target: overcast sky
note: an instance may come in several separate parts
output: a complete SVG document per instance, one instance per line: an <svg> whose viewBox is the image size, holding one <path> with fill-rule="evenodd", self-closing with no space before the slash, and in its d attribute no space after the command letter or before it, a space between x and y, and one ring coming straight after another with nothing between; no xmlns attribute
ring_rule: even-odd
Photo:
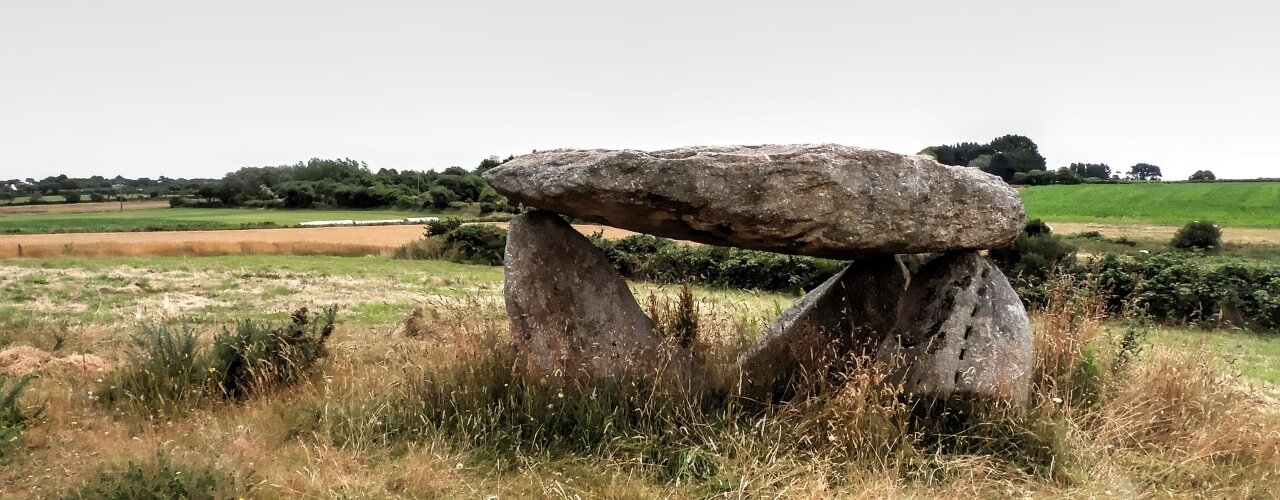
<svg viewBox="0 0 1280 500"><path fill-rule="evenodd" d="M1052 168L1075 162L1104 162L1119 170L1141 161L1160 165L1169 179L1181 179L1201 168L1232 179L1280 175L1275 158L1280 137L1280 31L1274 2L1075 1L878 2L629 2L223 1L219 2L0 0L0 179L66 175L216 177L237 167L286 164L313 157L347 157L390 169L472 167L485 157L560 147L660 149L687 145L828 142L914 153L928 145L990 139L1010 132L1032 137Z"/></svg>

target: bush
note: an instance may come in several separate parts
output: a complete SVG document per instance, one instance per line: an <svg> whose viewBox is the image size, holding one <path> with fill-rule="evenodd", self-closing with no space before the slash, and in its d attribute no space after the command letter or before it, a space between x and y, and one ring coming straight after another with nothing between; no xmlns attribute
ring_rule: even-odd
<svg viewBox="0 0 1280 500"><path fill-rule="evenodd" d="M107 390L100 396L103 402L110 405L129 403L154 415L180 413L209 397L210 382L209 365L205 350L199 342L199 333L184 322L179 328L159 324L143 326L141 330L132 335L126 348L127 366L111 373L107 378Z"/></svg>
<svg viewBox="0 0 1280 500"><path fill-rule="evenodd" d="M1051 227L1040 219L1033 219L1024 225L1024 234L1031 236L1049 235L1052 231Z"/></svg>
<svg viewBox="0 0 1280 500"><path fill-rule="evenodd" d="M1031 235L1024 233L1018 237L1012 245L1006 248L989 250L989 255L1009 279L1024 300L1032 304L1038 304L1045 296L1044 282L1055 270L1070 269L1075 262L1076 248L1057 235L1045 234Z"/></svg>
<svg viewBox="0 0 1280 500"><path fill-rule="evenodd" d="M671 240L645 235L636 235L615 241L606 240L599 235L593 235L592 240L604 253L613 266L625 277L670 284L693 283L719 287L776 291L791 291L812 289L840 270L844 264L838 261L780 254L759 251L703 245L681 245Z"/></svg>
<svg viewBox="0 0 1280 500"><path fill-rule="evenodd" d="M1063 271L1073 274L1080 283L1092 283L1107 299L1107 310L1112 313L1129 312L1165 322L1247 327L1263 331L1280 332L1280 265L1239 260L1208 259L1190 253L1167 252L1134 258L1108 254L1083 263L1063 266ZM1032 306L1038 306L1043 302L1047 280L1030 273L1011 275L1011 282L1021 297ZM1000 260L1003 269L1009 272L1006 261Z"/></svg>
<svg viewBox="0 0 1280 500"><path fill-rule="evenodd" d="M212 372L216 374L219 389L228 398L241 400L256 392L274 387L290 385L306 374L319 359L327 356L326 342L333 331L337 307L327 307L321 315L312 316L304 306L292 313L290 322L282 325L260 324L247 319L238 323L234 332L226 329L214 339Z"/></svg>
<svg viewBox="0 0 1280 500"><path fill-rule="evenodd" d="M426 237L421 239L410 242L396 248L393 252L392 257L396 259L421 260L445 260L452 261L454 256L444 244L443 238L437 237Z"/></svg>
<svg viewBox="0 0 1280 500"><path fill-rule="evenodd" d="M450 217L448 218L439 218L426 222L424 230L424 237L441 236L461 226L461 221L457 218Z"/></svg>
<svg viewBox="0 0 1280 500"><path fill-rule="evenodd" d="M184 206L186 200L182 197L175 196L168 199L170 209L171 208L175 208Z"/></svg>
<svg viewBox="0 0 1280 500"><path fill-rule="evenodd" d="M25 425L33 416L26 413L19 405L19 398L34 377L28 375L20 377L12 385L8 376L0 374L0 459L4 458L7 454L8 443L12 442L23 430Z"/></svg>
<svg viewBox="0 0 1280 500"><path fill-rule="evenodd" d="M393 254L393 258L445 260L461 263L492 265L502 264L504 258L506 242L506 230L494 225L484 224L462 224L457 218L447 218L429 222L426 226L423 239L411 242L397 248Z"/></svg>
<svg viewBox="0 0 1280 500"><path fill-rule="evenodd" d="M76 192L64 192L64 199L66 203L79 203L82 197L80 193Z"/></svg>
<svg viewBox="0 0 1280 500"><path fill-rule="evenodd" d="M325 343L333 329L336 307L331 307L313 318L304 307L294 312L290 322L282 325L262 324L246 320L238 323L234 332L225 328L214 340L213 349L206 349L199 340L200 334L184 322L179 328L162 325L148 325L132 337L127 352L128 364L107 376L107 389L101 396L101 401L112 406L129 404L153 416L180 415L192 408L216 399L240 400L260 390L293 383L311 370L318 359L326 356Z"/></svg>
<svg viewBox="0 0 1280 500"><path fill-rule="evenodd" d="M91 202L105 202L107 197L103 194L98 192L92 192L89 196Z"/></svg>
<svg viewBox="0 0 1280 500"><path fill-rule="evenodd" d="M459 227L443 235L444 241L447 248L457 252L457 257L460 262L478 264L497 265L503 262L505 251L507 234L505 230L496 226L485 224L468 224Z"/></svg>
<svg viewBox="0 0 1280 500"><path fill-rule="evenodd" d="M1183 226L1175 235L1171 243L1174 248L1185 249L1213 250L1221 247L1221 229L1210 221L1194 221Z"/></svg>
<svg viewBox="0 0 1280 500"><path fill-rule="evenodd" d="M254 485L250 473L242 477L209 467L195 467L175 465L165 453L158 452L154 461L142 462L131 461L120 471L102 471L94 478L86 482L77 489L66 494L65 499L226 499L247 497Z"/></svg>

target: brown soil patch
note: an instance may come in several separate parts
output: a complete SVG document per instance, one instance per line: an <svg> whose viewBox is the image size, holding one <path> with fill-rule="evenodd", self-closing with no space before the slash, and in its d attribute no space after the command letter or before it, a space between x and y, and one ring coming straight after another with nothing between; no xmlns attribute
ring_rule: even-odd
<svg viewBox="0 0 1280 500"><path fill-rule="evenodd" d="M19 376L29 374L48 367L66 367L87 372L108 371L111 366L109 362L98 356L90 354L71 354L63 357L59 357L40 349L28 346L16 346L0 351L0 373L13 376Z"/></svg>
<svg viewBox="0 0 1280 500"><path fill-rule="evenodd" d="M0 216L11 215L87 213L92 212L111 212L118 211L122 208L119 202L90 202L86 203L30 205L22 205L0 206ZM123 210L131 210L165 208L169 208L169 203L166 199L150 200L139 201L126 201L123 206Z"/></svg>
<svg viewBox="0 0 1280 500"><path fill-rule="evenodd" d="M1084 223L1073 223L1055 222L1049 221L1055 234L1066 235L1083 232L1096 231L1110 237L1126 237L1136 239L1163 241L1169 241L1180 227L1176 226L1129 224ZM1271 228L1222 227L1223 241L1229 243L1254 244L1280 244L1280 229Z"/></svg>

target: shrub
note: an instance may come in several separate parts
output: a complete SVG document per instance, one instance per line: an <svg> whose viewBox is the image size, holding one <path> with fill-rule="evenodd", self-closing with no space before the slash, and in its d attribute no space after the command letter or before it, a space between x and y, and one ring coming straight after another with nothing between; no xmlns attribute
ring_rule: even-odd
<svg viewBox="0 0 1280 500"><path fill-rule="evenodd" d="M75 490L65 494L66 499L226 499L247 497L254 487L251 473L242 477L210 467L193 467L173 464L170 458L163 452L157 452L154 461L136 462L131 460L121 471L102 471Z"/></svg>
<svg viewBox="0 0 1280 500"><path fill-rule="evenodd" d="M79 203L82 197L80 193L76 192L64 192L64 199L66 203Z"/></svg>
<svg viewBox="0 0 1280 500"><path fill-rule="evenodd" d="M200 334L184 322L179 328L162 325L148 325L131 337L127 352L128 364L107 376L107 388L100 397L101 401L112 406L127 404L143 410L153 417L181 415L190 409L216 399L240 400L258 391L292 383L308 373L318 360L326 355L325 342L333 330L337 307L329 307L320 315L311 316L305 307L294 312L289 323L281 325L259 323L247 320L238 323L234 331L226 329L214 339L213 349L206 349L199 340Z"/></svg>
<svg viewBox="0 0 1280 500"><path fill-rule="evenodd" d="M1175 235L1171 243L1174 248L1185 249L1213 250L1221 247L1221 229L1210 221L1194 221L1183 226Z"/></svg>
<svg viewBox="0 0 1280 500"><path fill-rule="evenodd" d="M429 237L443 235L461 226L461 220L457 218L450 217L446 218L439 218L426 222L424 230L424 237Z"/></svg>
<svg viewBox="0 0 1280 500"><path fill-rule="evenodd" d="M503 263L507 234L505 230L496 226L484 224L467 224L459 227L443 235L445 244L449 249L457 252L457 259L461 262L478 264L497 265Z"/></svg>
<svg viewBox="0 0 1280 500"><path fill-rule="evenodd" d="M239 322L234 332L226 328L214 341L212 372L216 373L218 387L226 397L239 400L265 389L292 384L309 372L316 362L327 355L326 343L334 328L337 307L327 307L321 315L312 316L304 306L292 313L290 322L282 325L262 324L247 320Z"/></svg>
<svg viewBox="0 0 1280 500"><path fill-rule="evenodd" d="M103 194L98 192L92 192L89 196L91 202L105 202L107 197Z"/></svg>
<svg viewBox="0 0 1280 500"><path fill-rule="evenodd" d="M395 249L392 254L393 258L397 259L420 260L454 260L455 253L450 251L444 244L443 238L439 237L427 237L420 239L411 241Z"/></svg>
<svg viewBox="0 0 1280 500"><path fill-rule="evenodd" d="M671 240L647 235L635 235L615 241L605 239L600 235L593 235L592 242L604 252L611 264L625 277L653 281L666 284L693 283L719 287L776 291L791 291L812 289L840 270L844 264L836 261L750 250L702 245L681 245Z"/></svg>
<svg viewBox="0 0 1280 500"><path fill-rule="evenodd" d="M210 382L209 365L205 350L199 342L199 333L184 322L177 328L160 324L143 326L141 330L131 336L126 351L128 362L127 366L111 373L107 378L107 389L101 396L102 402L112 405L127 403L144 410L153 415L180 413L209 397Z"/></svg>
<svg viewBox="0 0 1280 500"><path fill-rule="evenodd" d="M1049 235L1052 231L1051 227L1040 219L1033 219L1024 225L1024 234L1031 236Z"/></svg>
<svg viewBox="0 0 1280 500"><path fill-rule="evenodd" d="M427 192L426 196L430 201L431 207L438 209L444 209L448 207L450 203L458 201L458 196L451 190L443 186L432 186Z"/></svg>
<svg viewBox="0 0 1280 500"><path fill-rule="evenodd" d="M18 378L15 383L10 384L10 378L0 373L0 460L7 455L7 445L21 433L25 425L34 415L28 415L24 409L19 406L19 398L33 378L30 374Z"/></svg>
<svg viewBox="0 0 1280 500"><path fill-rule="evenodd" d="M1019 291L1019 295L1026 301L1037 305L1045 296L1044 281L1057 269L1068 269L1074 264L1076 248L1056 235L1048 234L1030 235L1025 233L1020 235L1010 247L990 250L989 255Z"/></svg>
<svg viewBox="0 0 1280 500"><path fill-rule="evenodd" d="M184 206L186 200L183 197L175 196L169 198L169 208L175 208Z"/></svg>

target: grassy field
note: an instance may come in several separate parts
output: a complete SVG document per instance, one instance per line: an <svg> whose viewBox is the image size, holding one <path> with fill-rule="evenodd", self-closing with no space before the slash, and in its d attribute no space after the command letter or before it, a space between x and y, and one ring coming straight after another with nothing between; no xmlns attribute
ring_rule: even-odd
<svg viewBox="0 0 1280 500"><path fill-rule="evenodd" d="M330 498L542 497L549 498L852 497L1140 497L1151 496L1270 497L1280 492L1280 405L1273 383L1280 380L1280 343L1256 334L1143 327L1138 356L1124 365L1115 360L1127 323L1082 315L1073 303L1035 313L1038 360L1086 355L1104 399L1087 407L1047 401L1030 425L1015 419L994 440L1011 446L957 448L921 441L881 424L901 410L893 401L867 399L866 380L854 377L850 390L765 410L641 406L616 412L593 397L549 394L534 405L521 399L538 393L512 393L502 380L476 379L478 371L506 359L507 319L502 305L502 269L431 261L399 261L375 257L277 256L225 256L192 258L70 258L0 262L0 374L39 374L21 400L33 416L20 436L0 446L0 497L61 497L70 491L119 491L118 483L151 489L210 483L227 492L233 483L256 485L248 497ZM339 305L339 324L314 375L238 403L212 401L172 413L144 413L135 405L103 402L117 376L135 363L128 355L144 325L193 325L203 345L241 320L284 320L296 307L318 308ZM694 287L693 292L706 363L723 363L796 297L785 295ZM677 288L631 284L638 301L653 315L672 305ZM479 390L511 395L490 405L467 391ZM1053 339L1069 333L1076 351L1055 351Z"/></svg>
<svg viewBox="0 0 1280 500"><path fill-rule="evenodd" d="M1029 218L1066 222L1101 222L1146 224L1181 225L1193 220L1210 220L1224 226L1236 226L1273 228L1280 227L1280 182L1153 183L1059 185L1026 187L1020 190Z"/></svg>
<svg viewBox="0 0 1280 500"><path fill-rule="evenodd" d="M196 230L238 229L244 226L258 226L272 224L279 226L292 226L301 222L319 220L370 220L430 216L436 214L413 211L387 210L287 210L176 208L156 208L151 209L128 210L121 212L103 212L68 214L34 214L0 215L0 233L34 233Z"/></svg>

